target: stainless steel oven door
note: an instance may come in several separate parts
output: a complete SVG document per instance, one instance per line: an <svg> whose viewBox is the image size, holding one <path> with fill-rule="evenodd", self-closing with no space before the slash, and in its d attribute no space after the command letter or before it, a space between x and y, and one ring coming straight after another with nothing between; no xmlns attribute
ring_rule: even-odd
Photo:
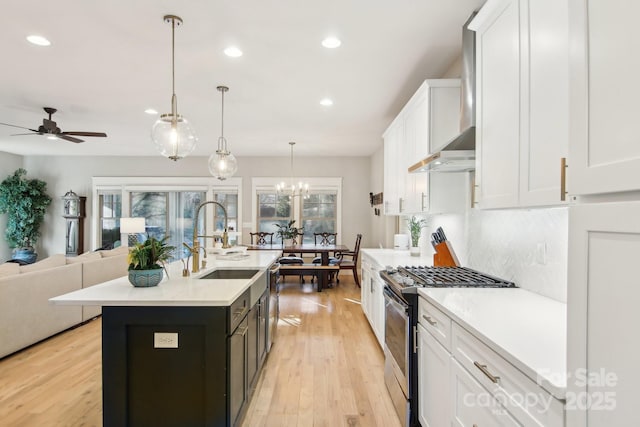
<svg viewBox="0 0 640 427"><path fill-rule="evenodd" d="M385 363L389 358L395 376L406 398L409 396L409 345L410 323L407 303L394 294L386 285L384 289L385 309Z"/></svg>

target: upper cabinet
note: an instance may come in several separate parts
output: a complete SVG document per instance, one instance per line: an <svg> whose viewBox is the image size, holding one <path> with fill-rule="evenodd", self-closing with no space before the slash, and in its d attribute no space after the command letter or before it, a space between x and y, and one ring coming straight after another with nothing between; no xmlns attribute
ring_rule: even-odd
<svg viewBox="0 0 640 427"><path fill-rule="evenodd" d="M441 188L436 188L436 183L444 180L438 179L432 180L428 173L408 174L408 167L433 153L438 151L459 133L460 95L460 79L437 79L425 81L408 102L383 135L384 141L384 200L385 214L437 213L463 210L466 191L452 191L454 186L463 181L459 175L466 178L467 174L446 174L454 176L451 180L451 188L442 190L448 192L447 197L437 194Z"/></svg>
<svg viewBox="0 0 640 427"><path fill-rule="evenodd" d="M638 101L640 94L637 72L640 67L640 40L634 36L632 29L636 26L640 3L623 0L570 0L570 71L572 79L570 87L571 133L569 149L567 191L573 195L582 195L640 190L640 144L635 123L638 118Z"/></svg>
<svg viewBox="0 0 640 427"><path fill-rule="evenodd" d="M568 137L568 6L566 0L488 0L469 27L476 31L476 99L477 103L476 176L475 207L487 209L540 206L561 204L561 159L567 157Z"/></svg>

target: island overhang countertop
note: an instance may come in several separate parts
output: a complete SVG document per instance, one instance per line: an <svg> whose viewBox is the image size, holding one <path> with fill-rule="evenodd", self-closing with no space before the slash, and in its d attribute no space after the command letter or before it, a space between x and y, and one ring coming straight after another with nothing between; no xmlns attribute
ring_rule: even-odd
<svg viewBox="0 0 640 427"><path fill-rule="evenodd" d="M268 267L275 262L280 255L281 251L249 251L241 257L210 255L207 260L208 264L206 268L187 277L182 276L182 261L177 261L167 266L169 277L165 276L158 286L139 288L133 287L126 276L83 289L49 299L50 303L61 305L137 306L228 306L234 301L257 280ZM219 269L260 269L251 279L201 279L199 278Z"/></svg>

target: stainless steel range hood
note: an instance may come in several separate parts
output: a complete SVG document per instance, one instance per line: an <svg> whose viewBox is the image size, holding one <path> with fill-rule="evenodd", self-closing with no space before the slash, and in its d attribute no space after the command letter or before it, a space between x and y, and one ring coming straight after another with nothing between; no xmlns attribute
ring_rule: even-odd
<svg viewBox="0 0 640 427"><path fill-rule="evenodd" d="M463 26L462 45L461 105L460 134L453 139L440 151L431 155L408 168L409 173L434 172L459 172L475 170L475 138L476 134L475 119L475 32L467 28L469 24L478 12L474 12Z"/></svg>

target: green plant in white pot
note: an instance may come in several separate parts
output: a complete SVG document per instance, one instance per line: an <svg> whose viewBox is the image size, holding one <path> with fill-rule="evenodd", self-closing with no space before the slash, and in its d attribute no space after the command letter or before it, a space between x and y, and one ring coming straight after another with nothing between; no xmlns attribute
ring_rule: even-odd
<svg viewBox="0 0 640 427"><path fill-rule="evenodd" d="M43 222L46 211L52 200L46 192L46 182L38 179L28 179L24 176L28 173L24 169L19 167L13 174L6 177L0 184L0 214L7 214L7 224L5 232L6 240L10 247L14 249L13 258L22 260L30 263L35 262L37 255L33 247L37 242L40 236L40 228Z"/></svg>
<svg viewBox="0 0 640 427"><path fill-rule="evenodd" d="M281 238L283 246L289 246L298 242L296 240L299 235L303 233L303 229L295 226L295 220L290 220L287 224L283 225L278 223L273 224L277 227L276 236Z"/></svg>
<svg viewBox="0 0 640 427"><path fill-rule="evenodd" d="M413 256L419 256L420 254L419 241L421 234L422 229L428 225L428 221L425 219L419 218L412 216L407 219L407 223L410 233L411 243L410 254Z"/></svg>

